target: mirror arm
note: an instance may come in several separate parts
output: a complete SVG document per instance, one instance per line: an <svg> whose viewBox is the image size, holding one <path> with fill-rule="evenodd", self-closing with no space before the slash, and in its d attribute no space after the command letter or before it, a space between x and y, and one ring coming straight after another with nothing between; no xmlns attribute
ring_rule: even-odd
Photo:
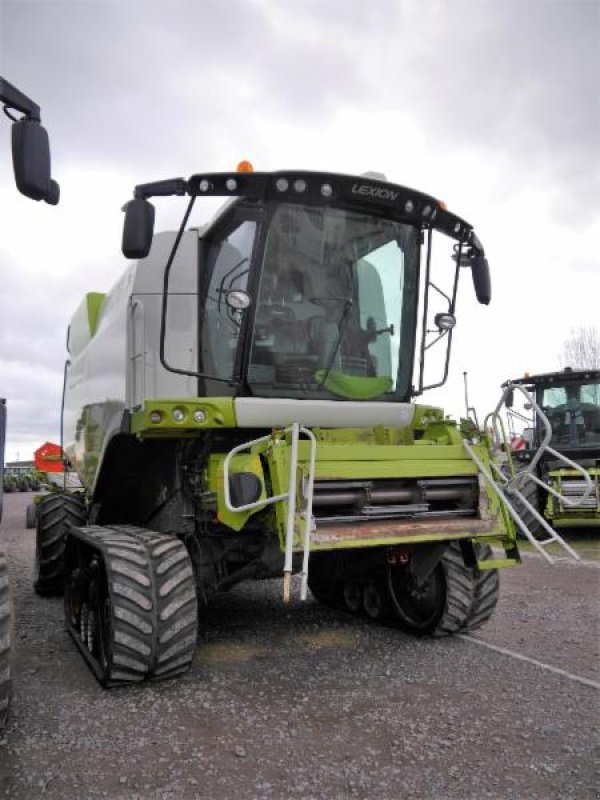
<svg viewBox="0 0 600 800"><path fill-rule="evenodd" d="M134 191L134 198L141 198L146 199L150 197L163 196L183 196L188 193L189 186L188 181L182 178L174 178L160 181L137 185Z"/></svg>
<svg viewBox="0 0 600 800"><path fill-rule="evenodd" d="M18 111L24 114L29 120L40 122L41 118L40 107L23 93L3 78L0 78L0 100L7 107Z"/></svg>

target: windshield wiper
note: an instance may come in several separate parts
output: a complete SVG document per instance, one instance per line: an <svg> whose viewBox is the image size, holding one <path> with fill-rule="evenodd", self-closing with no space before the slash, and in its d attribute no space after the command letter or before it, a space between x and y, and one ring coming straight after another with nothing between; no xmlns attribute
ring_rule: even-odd
<svg viewBox="0 0 600 800"><path fill-rule="evenodd" d="M339 350L346 323L349 317L349 312L353 306L353 300L349 297L345 302L343 311L338 324L338 336L335 346L332 350L323 378L318 382L322 389L326 383L333 366L333 364Z"/></svg>

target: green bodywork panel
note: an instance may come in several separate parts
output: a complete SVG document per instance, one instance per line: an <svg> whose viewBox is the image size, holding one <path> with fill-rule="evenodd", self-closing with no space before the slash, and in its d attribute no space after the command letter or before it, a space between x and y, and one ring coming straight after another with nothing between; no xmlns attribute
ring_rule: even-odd
<svg viewBox="0 0 600 800"><path fill-rule="evenodd" d="M224 480L223 463L226 455L220 454L212 454L209 458L207 481L209 490L216 492L217 500L216 516L219 521L233 530L237 531L241 530L252 515L258 512L261 508L238 512L232 512L226 508L224 494ZM238 453L231 458L229 469L231 474L243 472L250 472L256 475L261 482L262 490L258 502L266 498L265 482L260 457L253 453Z"/></svg>
<svg viewBox="0 0 600 800"><path fill-rule="evenodd" d="M93 292L86 295L87 310L90 334L92 336L95 334L102 305L106 296L104 293Z"/></svg>
<svg viewBox="0 0 600 800"><path fill-rule="evenodd" d="M550 494L548 494L545 512L546 517L554 527L562 528L577 527L600 527L600 468L593 467L586 470L594 483L595 498L596 502L595 507L588 505L580 507L572 506L561 506L560 502ZM581 474L575 470L569 469L559 469L548 472L551 487L557 492L562 493L562 480L581 480Z"/></svg>
<svg viewBox="0 0 600 800"><path fill-rule="evenodd" d="M204 430L214 428L233 428L236 424L233 398L192 398L188 397L145 401L141 409L134 410L131 419L131 432L141 437L182 437L198 435ZM180 423L173 420L172 414L175 409L182 409L185 413L185 417ZM198 423L192 418L195 411L202 411L205 415L204 421ZM150 414L154 413L162 415L159 422L152 422Z"/></svg>
<svg viewBox="0 0 600 800"><path fill-rule="evenodd" d="M332 444L319 441L319 430L313 430L318 440L315 473L315 480L326 479L354 480L384 478L423 478L477 476L479 471L460 443L460 435L453 423L448 423L444 435L441 423L433 423L429 432L433 439L423 439L412 445L395 445L358 443ZM263 450L271 479L273 494L285 493L288 487L291 444L288 436L282 436L264 446ZM408 537L399 531L397 536L390 538L389 534L378 538L373 533L361 540L359 534L338 547L356 547L395 543L444 540L452 538L474 538L466 524L464 533L455 530L451 534L440 522L439 530L429 529L421 535L413 531ZM505 509L491 492L487 497L487 513L491 521L489 530L476 538L509 544L515 540L514 528ZM275 505L275 517L278 535L283 548L287 521L287 503L282 501ZM309 444L301 440L298 447L299 481L295 491L300 492L300 479L308 474ZM296 514L294 536L294 549L302 547L305 521L300 512ZM488 460L485 446L475 448L486 464ZM328 430L326 439L330 439L336 432ZM336 549L332 547L314 547L314 549ZM376 429L372 429L371 436L377 436ZM394 438L394 431L389 431L389 437ZM444 438L447 444L438 444ZM349 431L338 431L345 435Z"/></svg>
<svg viewBox="0 0 600 800"><path fill-rule="evenodd" d="M438 478L478 476L478 469L463 447L463 435L454 421L446 419L440 409L424 405L415 407L412 424L407 427L329 428L312 427L317 444L315 480L348 480ZM402 524L378 533L377 523L371 525L368 535L359 532L346 541L330 543L312 543L312 549L337 549L467 538L499 543L508 549L515 541L514 527L504 507L493 493L484 489L478 518L462 518L426 523L416 520L408 534ZM197 397L147 401L131 416L131 432L141 438L178 438L201 437L204 430L236 428L234 398L207 398ZM272 438L234 456L231 462L231 472L252 472L260 478L262 489L261 499L288 492L291 437L280 429L274 429ZM205 479L208 496L215 495L206 507L214 508L217 519L229 529L241 532L252 515L262 512L264 506L242 512L232 512L225 509L223 489L223 463L226 453L212 453L209 458ZM285 539L288 505L286 500L276 502L261 519L261 525L274 529L283 550ZM308 476L309 442L301 438L298 448L298 477L296 489L298 498L302 498L301 483ZM299 504L294 527L294 550L302 548L306 519ZM488 464L488 446L484 442L474 446L484 463ZM186 418L176 423L171 415L175 409L183 409ZM202 410L206 415L203 422L194 422L194 410ZM510 559L502 566L512 565Z"/></svg>

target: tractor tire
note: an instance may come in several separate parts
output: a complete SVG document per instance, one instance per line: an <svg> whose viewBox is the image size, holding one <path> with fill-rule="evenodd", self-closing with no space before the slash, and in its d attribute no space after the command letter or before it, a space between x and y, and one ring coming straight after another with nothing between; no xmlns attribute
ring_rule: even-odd
<svg viewBox="0 0 600 800"><path fill-rule="evenodd" d="M11 658L12 651L13 633L12 627L13 623L12 603L9 586L6 556L0 552L0 731L7 722L12 693Z"/></svg>
<svg viewBox="0 0 600 800"><path fill-rule="evenodd" d="M426 579L420 581L413 576L408 567L389 565L387 571L388 598L395 624L402 629L416 636L442 636L454 634L466 628L470 630L482 624L492 614L497 597L497 576L493 570L476 577L474 570L465 566L459 544L453 541L448 546L441 560Z"/></svg>
<svg viewBox="0 0 600 800"><path fill-rule="evenodd" d="M36 527L37 517L37 504L33 503L29 503L26 509L26 529L32 529Z"/></svg>
<svg viewBox="0 0 600 800"><path fill-rule="evenodd" d="M83 496L78 494L60 492L45 496L37 506L36 550L34 580L34 589L39 596L57 596L62 594L64 587L64 566L63 561L66 537L71 527L85 525L87 513Z"/></svg>
<svg viewBox="0 0 600 800"><path fill-rule="evenodd" d="M544 530L540 522L534 514L514 495L507 493L507 498L513 505L516 511L536 539L540 533ZM540 509L539 493L536 485L533 481L528 480L521 491L526 500L539 512L543 513ZM522 539L526 538L519 526L515 523L518 537Z"/></svg>

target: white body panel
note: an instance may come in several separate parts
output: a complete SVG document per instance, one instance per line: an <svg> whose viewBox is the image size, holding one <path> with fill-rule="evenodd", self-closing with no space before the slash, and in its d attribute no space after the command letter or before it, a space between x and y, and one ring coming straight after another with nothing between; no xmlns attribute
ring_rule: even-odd
<svg viewBox="0 0 600 800"><path fill-rule="evenodd" d="M275 426L289 425L295 422L308 427L316 426L326 428L350 428L380 425L395 427L404 427L411 424L415 407L408 403L395 403L318 400L301 400L252 397L254 398L236 398L234 402L237 424L241 427L268 428Z"/></svg>
<svg viewBox="0 0 600 800"><path fill-rule="evenodd" d="M107 296L101 309L96 332L89 342L77 355L73 355L67 374L63 422L65 451L87 486L94 485L96 468L109 441L121 428L124 412L136 407L147 397L196 396L196 379L168 372L159 362L160 321L164 270L175 234L170 232L156 235L150 255L128 268ZM168 314L167 359L173 366L193 370L197 368L197 230L184 234L171 274Z"/></svg>

